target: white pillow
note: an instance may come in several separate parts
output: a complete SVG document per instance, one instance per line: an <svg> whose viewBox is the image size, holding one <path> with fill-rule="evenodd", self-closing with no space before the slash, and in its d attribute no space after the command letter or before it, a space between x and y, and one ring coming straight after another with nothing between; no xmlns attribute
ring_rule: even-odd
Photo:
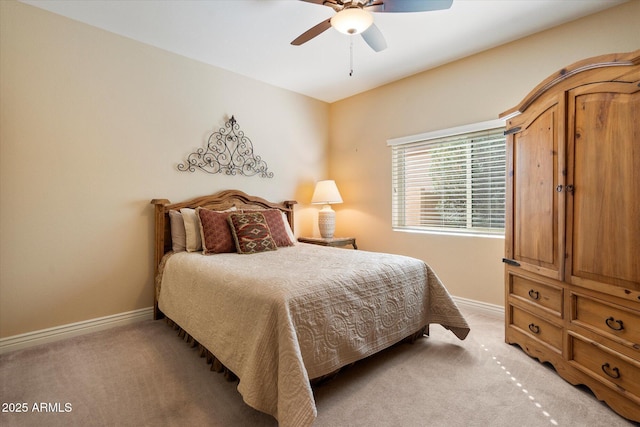
<svg viewBox="0 0 640 427"><path fill-rule="evenodd" d="M185 226L182 214L176 210L169 210L170 221L170 225L172 241L172 250L176 252L186 251L186 235Z"/></svg>
<svg viewBox="0 0 640 427"><path fill-rule="evenodd" d="M297 240L292 230L286 215L285 212L281 211L283 223L284 223L285 229L292 243L292 244L296 244Z"/></svg>
<svg viewBox="0 0 640 427"><path fill-rule="evenodd" d="M187 208L183 208L179 210L181 212L184 224L186 236L186 250L189 252L202 251L202 245L200 229L200 222L198 217L196 214L195 209Z"/></svg>

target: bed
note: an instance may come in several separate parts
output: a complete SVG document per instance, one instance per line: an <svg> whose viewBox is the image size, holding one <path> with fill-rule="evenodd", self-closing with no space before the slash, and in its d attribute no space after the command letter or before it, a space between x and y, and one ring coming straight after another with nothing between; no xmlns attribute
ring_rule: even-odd
<svg viewBox="0 0 640 427"><path fill-rule="evenodd" d="M328 247L296 242L293 233L293 201L275 203L235 190L229 190L172 205L167 199L154 199L156 228L155 256L156 288L154 305L156 318L166 316L239 380L237 388L246 403L255 409L273 415L282 426L309 426L317 416L311 381L332 374L341 368L406 339L429 333L429 324L440 324L463 340L468 334L469 326L436 274L422 261L405 256ZM187 234L194 231L186 216L191 214L194 209L200 222L201 248L193 247L189 250L175 247L178 223L176 212L181 212ZM227 232L231 234L236 251L211 251L212 246L228 239ZM225 218L227 229L222 231L220 216ZM212 226L210 219L216 217L217 228Z"/></svg>

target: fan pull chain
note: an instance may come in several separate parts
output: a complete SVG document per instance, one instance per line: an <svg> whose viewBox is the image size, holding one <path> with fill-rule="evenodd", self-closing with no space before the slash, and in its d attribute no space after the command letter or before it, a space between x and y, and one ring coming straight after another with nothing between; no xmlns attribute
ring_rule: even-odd
<svg viewBox="0 0 640 427"><path fill-rule="evenodd" d="M353 74L353 36L351 36L349 37L350 41L350 69L349 76L352 76Z"/></svg>

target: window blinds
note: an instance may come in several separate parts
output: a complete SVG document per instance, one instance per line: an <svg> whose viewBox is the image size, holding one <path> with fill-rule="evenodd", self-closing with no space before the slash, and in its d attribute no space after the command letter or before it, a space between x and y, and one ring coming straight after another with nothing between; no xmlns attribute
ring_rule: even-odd
<svg viewBox="0 0 640 427"><path fill-rule="evenodd" d="M488 234L504 234L505 186L505 146L504 127L495 128L392 145L392 184L393 192L392 217L393 227L397 229L433 230Z"/></svg>

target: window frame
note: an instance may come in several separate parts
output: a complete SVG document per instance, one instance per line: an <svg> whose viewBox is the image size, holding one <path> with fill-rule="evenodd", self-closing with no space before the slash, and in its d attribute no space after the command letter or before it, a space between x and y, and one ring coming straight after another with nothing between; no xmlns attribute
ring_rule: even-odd
<svg viewBox="0 0 640 427"><path fill-rule="evenodd" d="M392 148L391 156L392 166L392 210L391 215L392 229L396 231L420 233L491 237L504 238L504 227L499 229L487 228L476 228L468 226L468 217L466 227L446 227L399 224L399 219L406 220L406 203L402 200L398 200L400 196L397 191L396 176L400 173L396 170L406 165L406 162L396 167L396 151L401 145L418 144L427 144L431 141L435 142L447 138L484 131L498 130L505 132L505 119L497 119L444 129L387 140L387 145ZM469 184L466 189L467 200L471 200L470 195L473 182L470 178L465 182ZM466 209L468 215L473 209L473 205ZM467 161L471 161L471 153ZM505 202L506 197L502 197Z"/></svg>

